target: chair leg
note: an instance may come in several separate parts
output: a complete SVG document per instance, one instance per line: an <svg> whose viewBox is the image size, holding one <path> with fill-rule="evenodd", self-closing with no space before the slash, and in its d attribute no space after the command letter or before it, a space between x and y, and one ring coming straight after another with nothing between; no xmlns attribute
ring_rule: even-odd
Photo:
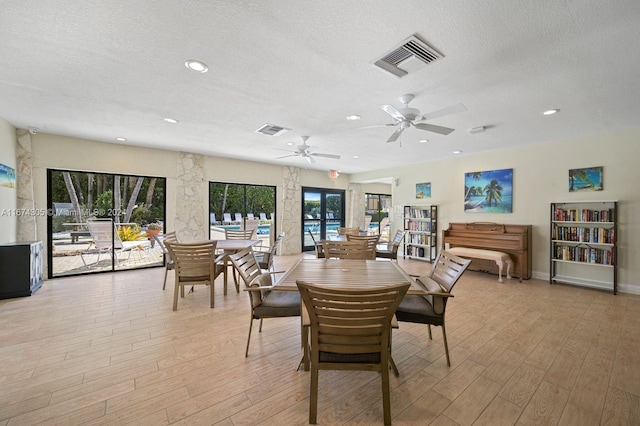
<svg viewBox="0 0 640 426"><path fill-rule="evenodd" d="M250 340L252 329L253 319L254 319L252 314L250 320L250 325L248 335L247 344L246 348L245 357L248 357L248 353L249 349Z"/></svg>
<svg viewBox="0 0 640 426"><path fill-rule="evenodd" d="M179 287L183 287L178 283L178 280L176 276L176 281L174 289L174 296L173 307L173 311L177 311L178 296L179 291Z"/></svg>
<svg viewBox="0 0 640 426"><path fill-rule="evenodd" d="M310 363L309 356L310 358L309 345L309 330L310 326L302 325L301 330L302 335L301 336L303 355L304 371L309 371L310 367Z"/></svg>
<svg viewBox="0 0 640 426"><path fill-rule="evenodd" d="M212 280L209 284L210 290L210 307L213 308L214 308L214 283ZM192 290L193 292L193 288L192 286Z"/></svg>
<svg viewBox="0 0 640 426"><path fill-rule="evenodd" d="M166 283L169 269L165 268L164 281L162 290L163 289L164 291L166 287Z"/></svg>
<svg viewBox="0 0 640 426"><path fill-rule="evenodd" d="M311 366L310 394L309 422L311 424L316 424L317 422L318 382L318 367L317 362L313 362Z"/></svg>
<svg viewBox="0 0 640 426"><path fill-rule="evenodd" d="M430 324L426 325L428 326L428 331L429 339L432 340L432 334Z"/></svg>
<svg viewBox="0 0 640 426"><path fill-rule="evenodd" d="M450 362L450 358L449 354L447 341L445 327L444 323L441 325L442 329L443 339L445 350L447 362L447 364L450 368L451 365Z"/></svg>
<svg viewBox="0 0 640 426"><path fill-rule="evenodd" d="M264 319L260 318L259 330L260 334L262 330L262 326L263 320Z"/></svg>
<svg viewBox="0 0 640 426"><path fill-rule="evenodd" d="M390 396L390 390L389 369L385 366L381 366L381 373L383 405L384 425L391 425L391 419Z"/></svg>

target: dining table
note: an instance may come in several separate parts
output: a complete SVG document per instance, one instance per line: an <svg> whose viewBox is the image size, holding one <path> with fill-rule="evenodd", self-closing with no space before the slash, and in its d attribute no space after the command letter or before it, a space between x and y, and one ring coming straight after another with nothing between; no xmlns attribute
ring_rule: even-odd
<svg viewBox="0 0 640 426"><path fill-rule="evenodd" d="M349 289L368 289L406 283L411 284L406 294L425 294L425 289L408 275L397 263L385 260L333 259L301 258L291 268L276 281L272 287L272 291L299 291L295 281L299 280L330 288ZM301 346L303 350L302 364L305 370L309 370L309 362L305 348L305 338L307 334L301 331ZM305 315L306 311L303 306L301 318L301 330L306 324Z"/></svg>
<svg viewBox="0 0 640 426"><path fill-rule="evenodd" d="M211 240L216 242L216 249L222 251L224 255L223 261L224 263L224 295L227 295L228 272L228 268L230 264L229 254L233 254L248 248L252 248L262 243L262 240L244 239L223 239L219 240ZM239 292L239 288L237 280L234 273L234 278L237 291Z"/></svg>

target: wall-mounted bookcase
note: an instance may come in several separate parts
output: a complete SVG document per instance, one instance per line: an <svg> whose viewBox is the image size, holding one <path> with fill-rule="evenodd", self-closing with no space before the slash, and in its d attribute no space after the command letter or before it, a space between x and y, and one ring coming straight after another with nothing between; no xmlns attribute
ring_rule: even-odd
<svg viewBox="0 0 640 426"><path fill-rule="evenodd" d="M617 294L617 213L618 201L573 201L551 203L550 250L550 283L557 282L609 290Z"/></svg>
<svg viewBox="0 0 640 426"><path fill-rule="evenodd" d="M404 206L404 229L407 233L404 240L404 257L424 261L433 262L437 255L437 206Z"/></svg>

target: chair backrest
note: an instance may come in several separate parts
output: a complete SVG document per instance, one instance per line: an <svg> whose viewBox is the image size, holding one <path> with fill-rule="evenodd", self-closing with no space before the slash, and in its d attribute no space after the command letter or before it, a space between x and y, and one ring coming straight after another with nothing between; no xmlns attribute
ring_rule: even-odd
<svg viewBox="0 0 640 426"><path fill-rule="evenodd" d="M338 226L337 231L339 235L359 235L360 231L358 227L339 227Z"/></svg>
<svg viewBox="0 0 640 426"><path fill-rule="evenodd" d="M272 276L269 274L263 274L252 250L250 249L246 249L229 255L230 260L242 279L242 280L247 288L251 287L252 284L257 285L254 283L261 275ZM257 306L262 303L262 292L255 294L250 292L252 307Z"/></svg>
<svg viewBox="0 0 640 426"><path fill-rule="evenodd" d="M451 293L452 289L472 261L471 260L462 258L452 254L444 250L442 250L435 260L431 271L429 275L419 277L415 280L427 290L433 292ZM430 302L433 307L435 315L443 315L445 310L448 297L429 295L425 296L425 298Z"/></svg>
<svg viewBox="0 0 640 426"><path fill-rule="evenodd" d="M240 213L235 213L235 221L241 222L243 219L242 214Z"/></svg>
<svg viewBox="0 0 640 426"><path fill-rule="evenodd" d="M256 230L256 233L258 229L260 224L260 220L258 219L249 219L249 218L244 221L243 228L246 230Z"/></svg>
<svg viewBox="0 0 640 426"><path fill-rule="evenodd" d="M297 285L309 316L311 327L311 343L312 363L316 362L343 365L353 363L382 364L382 368L387 368L389 353L389 342L391 330L391 320L402 299L409 288L409 284L399 284L376 288L360 289L345 289L329 288L298 280ZM356 354L367 354L362 360L357 360Z"/></svg>
<svg viewBox="0 0 640 426"><path fill-rule="evenodd" d="M231 223L233 221L230 213L223 213L223 221L229 223Z"/></svg>
<svg viewBox="0 0 640 426"><path fill-rule="evenodd" d="M98 249L122 249L123 247L122 241L119 236L112 220L97 220L87 221L87 228L91 235L93 242Z"/></svg>
<svg viewBox="0 0 640 426"><path fill-rule="evenodd" d="M395 234L393 239L392 239L391 243L398 245L400 244L405 237L406 233L406 231L402 230L397 230Z"/></svg>
<svg viewBox="0 0 640 426"><path fill-rule="evenodd" d="M216 275L216 249L217 241L213 240L209 241L190 243L182 243L165 240L164 243L175 265L176 279L176 283L191 283L195 281L212 281Z"/></svg>
<svg viewBox="0 0 640 426"><path fill-rule="evenodd" d="M247 219L253 220L254 218L255 220L254 215L253 213L247 213Z"/></svg>
<svg viewBox="0 0 640 426"><path fill-rule="evenodd" d="M176 231L173 231L162 234L155 234L153 237L158 244L160 246L164 253L168 254L168 251L165 245L165 241L178 242Z"/></svg>
<svg viewBox="0 0 640 426"><path fill-rule="evenodd" d="M267 269L272 271L273 267L274 259L277 253L277 251L281 243L285 236L285 232L283 230L276 238L269 251L266 255L267 261Z"/></svg>
<svg viewBox="0 0 640 426"><path fill-rule="evenodd" d="M259 219L262 221L266 221L268 220L266 214L267 213L259 213Z"/></svg>
<svg viewBox="0 0 640 426"><path fill-rule="evenodd" d="M367 246L366 241L337 241L323 240L323 249L325 258L354 259L358 259L365 260L371 258L367 251Z"/></svg>
<svg viewBox="0 0 640 426"><path fill-rule="evenodd" d="M314 236L312 231L310 230L312 229L308 229L308 232L313 242L314 248L315 246L316 254L317 258L324 258L324 250L323 245L322 243L318 243Z"/></svg>
<svg viewBox="0 0 640 426"><path fill-rule="evenodd" d="M225 227L225 239L232 240L249 240L254 239L257 232L257 228L251 229L238 230L226 229Z"/></svg>
<svg viewBox="0 0 640 426"><path fill-rule="evenodd" d="M347 234L347 241L364 241L366 245L367 257L370 259L375 260L376 256L376 247L378 243L380 235L364 236Z"/></svg>
<svg viewBox="0 0 640 426"><path fill-rule="evenodd" d="M372 220L372 216L370 215L365 215L364 228L365 231L368 231L370 226L370 224Z"/></svg>

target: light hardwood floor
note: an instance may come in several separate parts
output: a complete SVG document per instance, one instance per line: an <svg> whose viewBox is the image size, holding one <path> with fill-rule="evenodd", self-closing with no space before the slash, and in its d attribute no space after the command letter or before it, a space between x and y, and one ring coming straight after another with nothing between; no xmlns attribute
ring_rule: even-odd
<svg viewBox="0 0 640 426"><path fill-rule="evenodd" d="M208 425L305 425L308 419L309 373L296 370L299 359L299 318L265 319L262 334L255 326L248 359L244 357L249 318L248 296L245 292L222 294L221 278L217 281L215 308L209 309L208 291L201 287L178 302L178 312L172 312L172 276L162 292L163 268L49 280L33 297L0 301L0 425L79 425L171 424ZM399 379L392 375L392 413L394 425L599 425L640 425L640 297L558 285L538 280L497 282L497 276L467 271L454 289L446 317L452 367L446 365L440 328L434 328L434 340L429 342L425 325L401 323L393 338L393 354L401 373ZM382 424L380 380L375 372L321 371L318 424ZM426 262L399 261L409 273L424 273L431 267ZM286 268L298 257L277 257L278 269Z"/></svg>

